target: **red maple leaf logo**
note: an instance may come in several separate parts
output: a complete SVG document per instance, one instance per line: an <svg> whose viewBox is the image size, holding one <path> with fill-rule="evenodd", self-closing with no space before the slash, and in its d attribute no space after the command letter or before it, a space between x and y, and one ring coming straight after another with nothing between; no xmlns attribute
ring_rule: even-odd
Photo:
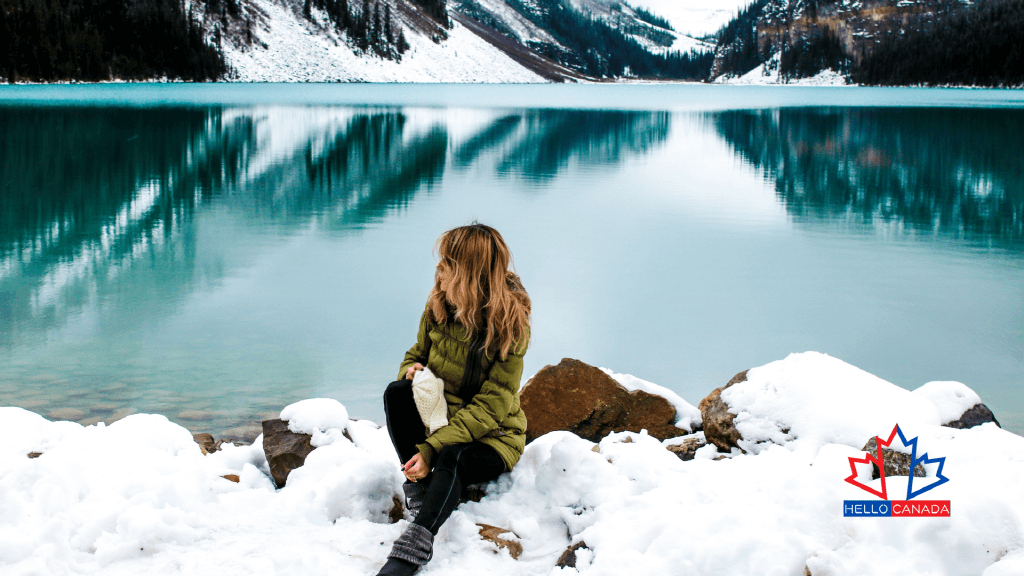
<svg viewBox="0 0 1024 576"><path fill-rule="evenodd" d="M845 481L887 501L887 492L883 453L882 450L883 446L888 447L892 442L898 431L898 425L896 425L887 440L883 440L876 436L876 455L873 456L865 451L865 458L860 458L848 457L852 473ZM879 491L856 480L858 476L856 468L857 463L864 464L873 464L878 467L881 480L882 489Z"/></svg>

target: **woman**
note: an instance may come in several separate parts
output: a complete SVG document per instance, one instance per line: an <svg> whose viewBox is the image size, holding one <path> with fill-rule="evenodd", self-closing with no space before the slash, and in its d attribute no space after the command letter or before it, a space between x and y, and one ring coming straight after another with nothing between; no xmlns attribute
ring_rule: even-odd
<svg viewBox="0 0 1024 576"><path fill-rule="evenodd" d="M388 385L384 398L387 425L407 479L404 486L409 510L416 516L404 533L397 539L379 576L411 575L432 557L433 537L458 504L463 486L493 480L516 464L525 446L526 417L520 407L518 392L530 330L530 299L515 273L509 270L512 256L501 235L491 227L476 223L446 231L438 240L436 250L439 258L433 287L419 325L416 344L407 352L398 373L399 380ZM414 403L411 383L415 373L425 366L444 383L444 395L448 410L448 423L428 435Z"/></svg>

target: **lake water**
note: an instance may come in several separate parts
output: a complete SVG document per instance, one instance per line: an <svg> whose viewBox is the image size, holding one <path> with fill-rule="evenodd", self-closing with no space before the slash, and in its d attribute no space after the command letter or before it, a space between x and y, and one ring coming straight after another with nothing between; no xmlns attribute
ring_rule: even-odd
<svg viewBox="0 0 1024 576"><path fill-rule="evenodd" d="M355 416L382 420L381 394L411 343L432 281L434 241L443 230L479 219L503 232L535 307L525 377L568 356L670 387L694 404L739 371L807 350L823 351L910 390L932 380L960 380L977 391L1006 428L1024 433L1024 91L681 86L351 86L101 85L0 87L0 402L93 423L135 411L161 413L195 431L252 438L253 424L301 398L339 398Z"/></svg>

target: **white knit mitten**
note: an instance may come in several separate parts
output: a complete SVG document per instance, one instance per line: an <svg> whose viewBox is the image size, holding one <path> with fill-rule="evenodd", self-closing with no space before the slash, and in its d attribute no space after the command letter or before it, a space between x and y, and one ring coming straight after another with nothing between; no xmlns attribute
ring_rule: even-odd
<svg viewBox="0 0 1024 576"><path fill-rule="evenodd" d="M427 367L415 373L412 384L413 397L422 421L431 434L448 423L447 414L447 403L444 396L444 381L434 375Z"/></svg>

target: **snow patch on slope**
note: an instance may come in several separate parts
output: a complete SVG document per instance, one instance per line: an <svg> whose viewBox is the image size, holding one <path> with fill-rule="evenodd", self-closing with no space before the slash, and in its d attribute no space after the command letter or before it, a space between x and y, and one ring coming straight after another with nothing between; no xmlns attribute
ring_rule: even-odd
<svg viewBox="0 0 1024 576"><path fill-rule="evenodd" d="M666 18L678 34L699 38L715 33L736 16L739 10L750 4L750 0L630 0L631 5L643 8L658 16Z"/></svg>
<svg viewBox="0 0 1024 576"><path fill-rule="evenodd" d="M824 70L811 77L786 80L782 78L779 72L779 55L777 54L767 62L740 76L722 75L713 81L719 84L744 85L779 85L802 86L846 86L851 84L847 78L840 73L829 69Z"/></svg>
<svg viewBox="0 0 1024 576"><path fill-rule="evenodd" d="M253 47L225 45L225 58L236 75L232 80L244 82L453 82L545 82L543 78L519 65L503 53L457 23L449 31L449 38L437 44L427 37L408 29L405 36L411 47L399 62L357 54L351 47L296 15L291 8L270 0L253 0L254 4L267 16L265 25L255 26ZM266 45L266 49L259 47L260 41Z"/></svg>

